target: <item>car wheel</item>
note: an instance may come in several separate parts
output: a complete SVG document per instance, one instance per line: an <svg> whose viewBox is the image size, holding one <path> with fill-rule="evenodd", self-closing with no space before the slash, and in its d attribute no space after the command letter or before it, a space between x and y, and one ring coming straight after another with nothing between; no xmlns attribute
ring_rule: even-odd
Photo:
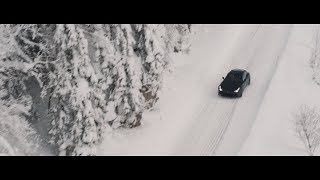
<svg viewBox="0 0 320 180"><path fill-rule="evenodd" d="M242 93L240 93L236 96L241 97L242 97Z"/></svg>

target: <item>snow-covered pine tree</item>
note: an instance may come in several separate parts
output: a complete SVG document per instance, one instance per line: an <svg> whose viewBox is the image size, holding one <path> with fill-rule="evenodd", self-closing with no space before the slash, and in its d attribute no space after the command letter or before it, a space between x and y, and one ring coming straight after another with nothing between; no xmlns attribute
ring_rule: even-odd
<svg viewBox="0 0 320 180"><path fill-rule="evenodd" d="M142 78L142 92L145 98L146 102L146 108L152 108L158 99L158 93L160 89L161 91L163 80L163 76L166 71L170 70L170 57L172 53L180 53L178 52L188 53L190 49L189 37L192 31L190 24L156 24L158 25L150 24L144 24L142 25L138 24L136 25L132 25L135 33L136 45L134 49L138 56L141 57L143 73Z"/></svg>
<svg viewBox="0 0 320 180"><path fill-rule="evenodd" d="M139 125L145 103L143 97L148 101L148 107L152 106L158 98L158 91L161 89L163 74L169 67L169 55L173 52L183 52L188 46L188 37L190 30L190 25L130 25L126 24L118 25L78 25L12 24L10 25L0 25L0 67L6 89L12 98L27 98L25 82L29 77L35 77L47 98L52 97L50 111L53 126L50 132L53 136L53 140L60 146L61 154L74 155L81 155L94 154L94 147L101 138L101 133L109 127L106 122L110 123L113 127L131 127ZM96 57L97 63L93 62L88 50L89 46L85 36L94 34L102 37L95 39ZM16 101L20 103L25 101ZM85 35L82 30L86 31Z"/></svg>
<svg viewBox="0 0 320 180"><path fill-rule="evenodd" d="M12 59L10 59L15 57L7 57L0 60L0 136L4 137L16 150L16 153L22 155L35 155L37 151L37 138L36 134L34 130L27 121L26 117L30 115L32 101L31 97L27 93L26 91L25 80L28 74L20 70L24 68L19 62ZM18 65L13 67L13 64Z"/></svg>
<svg viewBox="0 0 320 180"><path fill-rule="evenodd" d="M32 102L31 98L26 91L25 80L28 78L29 68L27 60L17 52L17 43L15 40L15 35L18 31L10 25L2 24L0 27L0 52L1 50L0 59L0 135L15 148L18 154L28 155L32 155L36 152L37 146L36 142L37 138L33 129L27 121L26 118L29 114Z"/></svg>
<svg viewBox="0 0 320 180"><path fill-rule="evenodd" d="M33 100L32 111L29 120L38 120L31 123L38 123L40 119L45 121L39 123L49 123L45 120L49 118L47 118L47 110L45 107L47 104L47 96L44 95L47 93L48 85L51 73L54 69L54 62L53 62L56 58L56 50L57 48L53 39L55 26L54 24L21 24L17 25L11 25L12 28L16 30L15 34L13 38L15 43L16 51L23 58L26 63L28 68L27 89ZM39 93L42 91L42 94ZM42 131L42 127L40 131Z"/></svg>
<svg viewBox="0 0 320 180"><path fill-rule="evenodd" d="M14 46L13 43L13 39L11 33L11 29L10 25L6 24L0 24L0 59L2 59L6 57L15 52Z"/></svg>
<svg viewBox="0 0 320 180"><path fill-rule="evenodd" d="M95 72L88 54L88 43L81 28L73 24L59 24L56 29L55 38L57 44L60 48L58 52L58 59L56 63L56 76L53 80L52 85L54 89L52 96L54 100L53 105L50 110L52 117L52 128L49 133L53 136L53 141L59 145L60 155L94 155L96 150L96 146L99 141L99 130L103 124L103 120L99 116L102 110L101 111L97 110L99 103L96 103L96 99L104 99L104 95L99 91L95 91L96 85L98 82Z"/></svg>
<svg viewBox="0 0 320 180"><path fill-rule="evenodd" d="M105 100L106 102L103 109L105 110L104 117L103 119L106 121L106 124L112 125L113 122L117 117L115 110L116 109L114 96L117 77L117 72L116 67L117 63L116 54L116 50L113 44L110 39L111 37L109 33L109 26L105 25L97 24L95 27L96 30L93 35L94 35L95 57L95 61L99 70L100 70L101 76L99 79L99 85L101 89L105 95Z"/></svg>
<svg viewBox="0 0 320 180"><path fill-rule="evenodd" d="M192 33L192 29L190 24L166 24L165 26L164 24L166 31L166 36L165 34L164 39L166 46L166 50L171 53L173 52L177 53L179 52L183 52L188 53L190 50L190 42L189 38L191 33Z"/></svg>
<svg viewBox="0 0 320 180"><path fill-rule="evenodd" d="M39 151L38 147L39 140L37 135L35 131L28 122L26 118L30 113L32 101L30 96L22 95L14 99L6 89L1 89L0 92L0 137L6 139L6 142L10 144L14 151L14 155L38 155ZM6 87L10 81L7 75L1 74L0 77L0 86Z"/></svg>
<svg viewBox="0 0 320 180"><path fill-rule="evenodd" d="M164 39L165 33L165 29L164 25L145 24L143 25L134 25L135 36L137 43L135 49L138 55L141 59L142 65L142 88L141 90L144 96L146 103L146 108L151 108L158 99L158 90L160 90L162 85L162 80L163 76L162 76L167 67L169 63L168 53L165 50L165 43Z"/></svg>
<svg viewBox="0 0 320 180"><path fill-rule="evenodd" d="M114 88L112 100L112 105L115 107L116 117L112 122L112 125L114 128L122 126L127 127L132 127L140 125L141 116L143 109L143 97L140 92L141 86L141 69L139 65L139 59L135 55L133 50L135 42L132 30L131 25L127 24L121 24L119 25L110 25L109 29L111 37L111 41L113 42L115 50L115 56L114 65L110 66L112 68L113 76Z"/></svg>

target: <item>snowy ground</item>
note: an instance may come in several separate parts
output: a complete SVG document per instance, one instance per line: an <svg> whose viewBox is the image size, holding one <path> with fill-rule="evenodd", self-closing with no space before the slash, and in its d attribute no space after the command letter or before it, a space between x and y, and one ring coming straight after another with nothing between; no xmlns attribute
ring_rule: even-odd
<svg viewBox="0 0 320 180"><path fill-rule="evenodd" d="M215 155L237 154L249 134L267 89L273 76L291 33L293 25L210 25L205 32L199 33L194 37L192 42L193 48L189 56L174 56L175 68L175 73L167 78L166 87L155 111L145 114L144 118L145 122L143 126L134 130L122 130L115 132L113 137L107 138L100 148L100 155ZM217 97L217 88L224 75L232 68L244 68L250 70L252 77L251 86L247 89L241 99L232 99Z"/></svg>
<svg viewBox="0 0 320 180"><path fill-rule="evenodd" d="M273 79L263 101L256 120L251 131L250 135L244 144L238 155L307 155L304 150L304 146L297 139L294 135L292 123L293 115L301 104L313 105L320 108L320 94L319 96L320 86L312 81L312 70L309 66L308 62L311 52L310 48L312 44L312 36L315 30L314 25L296 25L288 42L288 46L286 48Z"/></svg>

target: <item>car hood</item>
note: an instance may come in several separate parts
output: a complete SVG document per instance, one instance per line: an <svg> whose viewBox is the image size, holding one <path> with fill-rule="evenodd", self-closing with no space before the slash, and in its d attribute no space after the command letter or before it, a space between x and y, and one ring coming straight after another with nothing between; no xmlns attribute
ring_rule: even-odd
<svg viewBox="0 0 320 180"><path fill-rule="evenodd" d="M243 83L238 81L224 80L220 85L222 89L222 90L233 91L234 91L240 87L241 87L242 84Z"/></svg>

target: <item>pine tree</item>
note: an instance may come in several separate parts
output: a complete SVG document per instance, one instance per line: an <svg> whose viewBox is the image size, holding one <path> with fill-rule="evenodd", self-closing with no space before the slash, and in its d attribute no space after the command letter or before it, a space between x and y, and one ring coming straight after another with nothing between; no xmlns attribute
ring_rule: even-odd
<svg viewBox="0 0 320 180"><path fill-rule="evenodd" d="M108 31L105 25L99 24L95 26L96 30L94 33L95 38L94 39L96 52L95 50L95 60L100 71L101 75L99 82L100 89L105 93L105 102L107 103L103 104L105 112L103 120L104 119L110 126L117 117L115 110L116 109L114 96L117 76L117 72L115 67L117 62L115 53L116 53L114 46L110 39L110 35L108 35Z"/></svg>
<svg viewBox="0 0 320 180"><path fill-rule="evenodd" d="M39 148L39 140L35 130L30 125L26 118L30 113L32 101L30 96L22 95L14 99L6 89L0 89L0 137L4 138L10 145L14 150L14 154L19 155L37 155ZM1 73L0 78L0 86L5 87L11 79Z"/></svg>
<svg viewBox="0 0 320 180"><path fill-rule="evenodd" d="M158 98L157 92L161 89L163 80L162 81L163 76L162 75L168 66L169 62L168 55L165 50L165 44L163 39L165 34L164 33L164 25L144 24L146 25L135 25L134 27L136 35L137 41L136 50L137 54L141 57L142 65L142 91L144 95L146 102L146 108L151 108L157 100Z"/></svg>
<svg viewBox="0 0 320 180"><path fill-rule="evenodd" d="M0 58L0 136L6 139L15 150L16 148L17 154L28 155L34 155L37 150L37 142L38 140L35 132L28 122L26 118L30 113L32 101L26 90L26 86L25 82L29 75L30 70L28 64L24 58L18 54L16 50L18 47L14 37L17 31L11 25L0 25L0 49L1 53Z"/></svg>
<svg viewBox="0 0 320 180"><path fill-rule="evenodd" d="M190 50L190 46L191 46L189 38L191 33L192 33L191 25L189 24L167 24L169 25L165 25L166 32L164 38L164 39L166 46L167 51L171 53L173 52L175 53L184 52L188 53Z"/></svg>
<svg viewBox="0 0 320 180"><path fill-rule="evenodd" d="M58 55L56 76L52 84L55 89L52 96L55 100L54 104L50 111L52 115L52 128L50 131L53 137L53 141L57 143L59 146L60 155L94 155L96 146L100 139L100 129L103 124L102 119L97 115L99 111L98 106L97 99L103 99L104 95L99 91L95 91L98 80L93 67L92 68L91 60L88 55L88 43L82 30L77 25L65 25L59 24L57 27L55 37L56 42L61 48Z"/></svg>
<svg viewBox="0 0 320 180"><path fill-rule="evenodd" d="M173 53L180 53L178 52L188 53L190 49L190 45L189 36L192 31L190 24L177 24L169 25L161 24L157 25L151 24L146 24L142 25L138 24L132 26L135 33L135 37L136 41L135 51L139 57L141 57L143 73L142 78L142 92L145 98L146 104L146 108L152 108L157 101L159 97L158 96L159 91L162 89L163 81L163 77L164 73L170 70L170 55Z"/></svg>
<svg viewBox="0 0 320 180"><path fill-rule="evenodd" d="M141 69L137 67L139 60L134 54L133 48L135 43L131 26L127 24L123 24L121 25L111 25L110 27L111 39L114 44L115 50L115 65L113 66L114 78L114 91L113 102L117 116L112 122L112 126L116 128L120 126L131 127L136 126L140 124L141 116L143 109L143 98L140 92L141 86L140 74Z"/></svg>

